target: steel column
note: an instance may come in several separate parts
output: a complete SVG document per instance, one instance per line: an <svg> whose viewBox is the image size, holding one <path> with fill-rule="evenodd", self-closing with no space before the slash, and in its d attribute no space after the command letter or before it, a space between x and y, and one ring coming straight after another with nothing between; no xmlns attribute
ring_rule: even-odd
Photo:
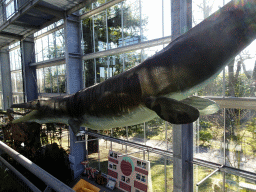
<svg viewBox="0 0 256 192"><path fill-rule="evenodd" d="M27 38L20 42L21 48L21 56L23 75L24 88L25 98L25 102L33 100L38 98L37 87L36 67L30 67L29 64L35 62L35 55L34 46L34 42L33 38Z"/></svg>
<svg viewBox="0 0 256 192"><path fill-rule="evenodd" d="M173 171L174 179L173 177L174 192L187 192L193 191L193 164L191 163L193 160L193 124L186 124L184 125L174 125L173 128ZM172 38L173 40L185 32L192 27L192 0L171 0L171 6L172 28Z"/></svg>
<svg viewBox="0 0 256 192"><path fill-rule="evenodd" d="M12 103L12 93L11 80L10 65L9 52L6 50L0 50L0 56L1 78L3 97L3 108L4 110L9 109Z"/></svg>
<svg viewBox="0 0 256 192"><path fill-rule="evenodd" d="M81 44L81 37L80 22L78 17L73 15L71 16L66 16L65 21L64 27L65 33L65 52L66 66L67 88L67 93L72 94L82 89L83 88L82 81L83 80L82 75ZM69 129L70 133L70 155L71 167L74 173L74 178L76 178L84 171L84 166L80 163L85 160L86 154L86 149L84 143L76 143L76 136L71 129Z"/></svg>
<svg viewBox="0 0 256 192"><path fill-rule="evenodd" d="M174 192L192 192L193 190L193 163L192 165L193 157L193 124L185 124L183 125L174 125L173 128L173 171L174 179L173 177Z"/></svg>
<svg viewBox="0 0 256 192"><path fill-rule="evenodd" d="M68 94L72 94L82 89L82 70L81 49L81 38L80 23L78 19L78 17L72 16L67 16L65 19L65 50L66 66L67 86L67 92Z"/></svg>

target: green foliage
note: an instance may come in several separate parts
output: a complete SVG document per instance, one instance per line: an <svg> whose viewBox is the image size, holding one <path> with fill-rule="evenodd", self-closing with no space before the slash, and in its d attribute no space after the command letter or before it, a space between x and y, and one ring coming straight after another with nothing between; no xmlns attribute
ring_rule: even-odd
<svg viewBox="0 0 256 192"><path fill-rule="evenodd" d="M254 139L256 134L256 118L254 118L248 123L247 123L246 127L247 131L248 131L252 134L252 138Z"/></svg>
<svg viewBox="0 0 256 192"><path fill-rule="evenodd" d="M222 73L218 75L215 79L208 83L205 87L201 87L199 88L203 88L202 89L198 91L198 95L201 96L218 96L223 95L223 77Z"/></svg>
<svg viewBox="0 0 256 192"><path fill-rule="evenodd" d="M211 122L207 121L204 121L202 120L198 123L200 124L200 128L203 129L211 128L213 125Z"/></svg>
<svg viewBox="0 0 256 192"><path fill-rule="evenodd" d="M199 133L199 140L203 142L203 144L204 146L207 141L209 143L212 138L212 134L207 130L201 130Z"/></svg>
<svg viewBox="0 0 256 192"><path fill-rule="evenodd" d="M250 79L248 79L244 73L239 75L234 87L235 89L235 97L250 97L251 91L251 83Z"/></svg>

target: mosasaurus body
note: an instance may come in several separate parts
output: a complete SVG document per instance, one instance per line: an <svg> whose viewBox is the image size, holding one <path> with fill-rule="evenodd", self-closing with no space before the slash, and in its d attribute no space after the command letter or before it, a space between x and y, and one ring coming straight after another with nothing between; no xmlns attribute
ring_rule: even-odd
<svg viewBox="0 0 256 192"><path fill-rule="evenodd" d="M218 109L217 105L212 101L197 97L187 97L201 88L212 79L217 76L230 61L255 39L256 35L256 0L236 0L230 2L218 11L190 30L173 41L161 51L135 67L94 86L81 90L75 94L60 98L52 98L48 100L35 100L27 103L12 105L12 108L23 108L32 109L32 112L19 119L13 121L13 123L29 121L34 121L40 123L47 123L52 122L69 124L76 134L79 130L80 126L83 126L94 129L106 129L137 124L150 120L158 115L163 119L174 124L179 124L190 123L194 121L199 117L199 113L204 114L210 114L216 112Z"/></svg>

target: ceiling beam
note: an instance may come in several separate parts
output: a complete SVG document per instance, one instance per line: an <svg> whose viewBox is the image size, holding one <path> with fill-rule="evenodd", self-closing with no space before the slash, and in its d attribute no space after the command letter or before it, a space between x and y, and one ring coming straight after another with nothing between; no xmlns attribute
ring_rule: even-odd
<svg viewBox="0 0 256 192"><path fill-rule="evenodd" d="M41 5L36 5L34 8L42 12L47 14L52 15L58 18L64 18L65 16L65 12L63 11L61 11L47 7L44 6L40 4Z"/></svg>
<svg viewBox="0 0 256 192"><path fill-rule="evenodd" d="M5 23L1 24L3 25L0 25L0 31L4 30L7 27L12 23L19 19L21 16L25 14L32 8L41 1L43 0L30 0L29 3L28 3L23 7L19 9L19 11L14 14L15 15L8 20L3 22Z"/></svg>
<svg viewBox="0 0 256 192"><path fill-rule="evenodd" d="M1 31L3 32L0 32L0 36L2 37L14 39L20 40L24 37L22 35L12 34L14 33L5 32Z"/></svg>
<svg viewBox="0 0 256 192"><path fill-rule="evenodd" d="M89 4L93 3L95 0L83 0L82 2L72 8L68 10L67 11L67 15L69 15L79 10Z"/></svg>
<svg viewBox="0 0 256 192"><path fill-rule="evenodd" d="M27 29L35 29L39 30L40 28L40 26L36 26L25 23L16 22L16 21L11 24L13 25L17 25L15 26L23 27Z"/></svg>

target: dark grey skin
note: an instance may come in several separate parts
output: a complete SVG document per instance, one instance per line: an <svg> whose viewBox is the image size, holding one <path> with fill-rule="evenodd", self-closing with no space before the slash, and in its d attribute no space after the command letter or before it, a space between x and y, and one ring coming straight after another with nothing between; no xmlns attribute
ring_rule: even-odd
<svg viewBox="0 0 256 192"><path fill-rule="evenodd" d="M13 123L28 121L35 121L39 123L56 122L69 124L76 134L79 130L80 126L85 126L94 129L106 129L137 124L150 120L157 116L171 123L176 124L192 123L199 117L199 113L204 114L210 114L215 112L219 109L214 102L197 97L187 97L200 89L212 79L217 76L230 61L255 39L256 35L256 0L243 0L231 2L196 26L184 34L173 41L165 48L139 65L133 68L94 86L82 90L72 95L61 98L54 98L47 100L37 100L22 104L15 104L11 108L23 108L34 110L22 118L13 121Z"/></svg>

